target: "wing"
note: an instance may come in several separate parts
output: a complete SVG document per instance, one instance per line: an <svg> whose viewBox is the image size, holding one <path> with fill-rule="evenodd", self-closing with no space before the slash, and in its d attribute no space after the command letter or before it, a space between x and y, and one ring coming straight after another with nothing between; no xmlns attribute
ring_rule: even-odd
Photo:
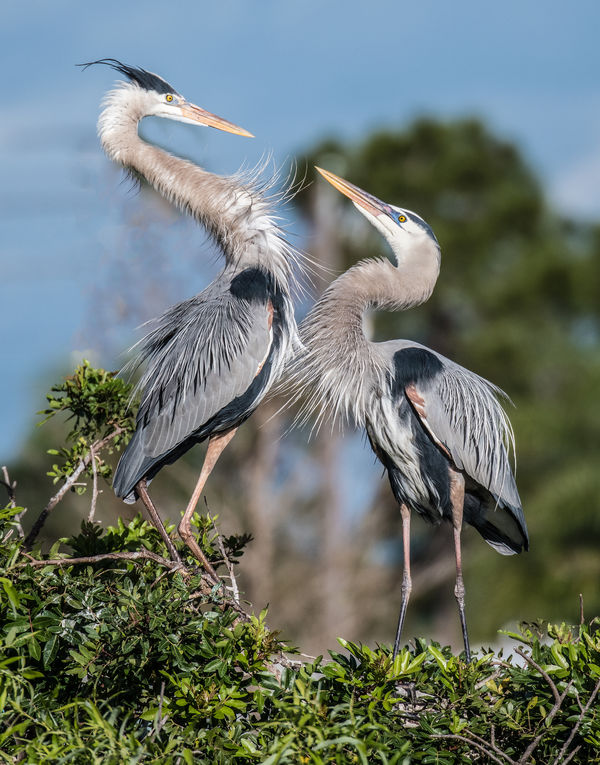
<svg viewBox="0 0 600 765"><path fill-rule="evenodd" d="M415 344L397 351L394 356L398 393L405 395L422 425L433 441L455 466L469 477L475 494L480 486L492 495L494 502L488 503L483 497L479 511L482 515L478 518L474 508L468 520L481 531L484 524L490 522L489 509L494 510L496 506L506 509L510 517L505 521L499 517L493 525L502 527L502 533L514 541L514 545L528 545L526 525L518 492L508 457L508 449L514 445L513 433L507 416L498 399L502 392L486 380L444 357Z"/></svg>
<svg viewBox="0 0 600 765"><path fill-rule="evenodd" d="M137 419L136 432L121 459L115 475L114 488L119 496L129 495L136 483L151 467L153 475L163 465L180 455L177 447L189 448L191 436L201 440L214 430L225 429L246 418L268 389L268 378L259 386L253 384L268 358L273 344L273 305L266 294L249 299L231 291L229 283L214 282L211 286L194 298L172 307L156 321L153 329L142 341L142 347L137 363L146 362L146 370L139 384L143 392Z"/></svg>
<svg viewBox="0 0 600 765"><path fill-rule="evenodd" d="M138 413L138 427L143 429L142 449L149 456L157 456L168 451L200 429L228 404L245 392L260 371L268 355L272 340L271 322L272 314L268 306L230 298L216 301L197 302L193 307L193 317L169 338L157 354L153 354L144 378L148 385Z"/></svg>

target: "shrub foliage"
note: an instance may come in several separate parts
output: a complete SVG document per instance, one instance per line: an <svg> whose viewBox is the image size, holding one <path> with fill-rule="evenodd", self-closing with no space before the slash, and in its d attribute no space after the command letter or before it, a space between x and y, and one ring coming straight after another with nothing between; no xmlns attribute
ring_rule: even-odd
<svg viewBox="0 0 600 765"><path fill-rule="evenodd" d="M264 614L246 614L225 585L210 587L188 557L183 571L171 565L159 534L141 518L106 529L85 521L78 536L57 541L48 556L26 550L16 518L23 510L11 503L0 514L0 762L153 763L362 763L600 763L600 625L596 620L573 627L530 624L510 636L515 642L514 655L481 651L470 665L446 647L418 639L393 660L388 646L372 648L339 639L342 649L306 662L267 627ZM213 518L195 518L207 554L227 581L247 539L219 537ZM103 438L110 412L87 434L88 444ZM90 426L86 409L77 426Z"/></svg>

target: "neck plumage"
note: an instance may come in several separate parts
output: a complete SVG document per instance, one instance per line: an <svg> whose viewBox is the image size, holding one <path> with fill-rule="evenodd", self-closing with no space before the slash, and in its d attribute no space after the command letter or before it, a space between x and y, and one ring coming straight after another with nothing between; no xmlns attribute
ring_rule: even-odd
<svg viewBox="0 0 600 765"><path fill-rule="evenodd" d="M207 229L221 247L228 266L236 270L258 266L272 273L278 281L287 288L290 276L289 257L294 255L276 223L268 199L250 182L242 183L239 178L217 176L188 161L175 156L142 140L138 134L138 124L144 115L136 105L130 89L118 89L109 94L98 124L98 130L103 149L110 158L135 176L141 176L159 193L183 212L191 215Z"/></svg>
<svg viewBox="0 0 600 765"><path fill-rule="evenodd" d="M352 420L363 426L369 400L378 382L383 387L386 371L385 360L378 351L378 344L369 340L364 331L364 314L367 309L404 310L425 302L431 294L439 271L439 263L437 259L418 264L410 262L403 263L401 271L388 260L363 260L343 274L330 285L300 326L300 336L306 350L295 366L294 381L301 394L308 394L300 417L305 420L315 409L320 409L319 419L328 416Z"/></svg>

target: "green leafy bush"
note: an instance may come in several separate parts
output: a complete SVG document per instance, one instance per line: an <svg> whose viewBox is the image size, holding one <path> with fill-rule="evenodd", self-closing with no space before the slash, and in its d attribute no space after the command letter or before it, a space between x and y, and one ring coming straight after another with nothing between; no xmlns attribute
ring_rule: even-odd
<svg viewBox="0 0 600 765"><path fill-rule="evenodd" d="M139 518L104 530L86 521L79 536L57 541L46 558L27 552L17 520L23 509L9 505L0 515L0 763L28 762L220 764L249 762L274 764L379 763L600 763L600 625L597 620L574 627L531 624L511 636L516 642L514 658L490 651L478 654L470 665L437 644L418 639L393 660L388 646L373 648L340 640L343 649L304 663L266 626L266 614L248 615L224 585L210 585L181 547L184 569L172 565L158 532ZM230 573L248 538L219 538L213 519L196 517L200 541L215 568ZM89 427L88 444L103 437L96 427ZM112 418L107 411L98 426L101 431ZM88 414L75 426L87 427Z"/></svg>
<svg viewBox="0 0 600 765"><path fill-rule="evenodd" d="M520 664L488 651L469 665L446 648L420 640L392 661L388 647L372 648L341 641L344 651L304 664L281 655L284 647L265 624L265 614L244 618L229 603L222 587L206 591L200 573L173 572L152 560L98 560L93 563L43 565L24 555L13 534L3 545L0 573L0 716L0 761L108 763L136 762L197 763L263 762L270 763L399 763L518 762L532 746L531 762L563 762L575 752L574 762L600 762L600 722L596 697L600 679L600 630L597 623L537 631L530 627L514 637L524 647ZM101 534L91 525L69 543L73 549L90 555L137 549L165 555L161 539L149 525L138 519ZM3 510L0 534L6 539L15 509Z"/></svg>
<svg viewBox="0 0 600 765"><path fill-rule="evenodd" d="M110 443L105 444L109 451L127 443L134 429L134 413L130 407L131 386L113 372L93 368L85 359L72 375L53 387L47 395L48 407L41 412L45 417L41 425L60 412L66 412L74 423L66 438L70 447L62 446L58 449L50 449L49 454L62 458L62 464L54 464L48 473L55 481L70 477L80 462L88 453L92 445L96 445L108 438ZM111 467L97 455L95 461L96 474L107 479L111 476ZM79 493L85 492L85 485L78 485L74 489ZM91 461L87 471L92 475Z"/></svg>

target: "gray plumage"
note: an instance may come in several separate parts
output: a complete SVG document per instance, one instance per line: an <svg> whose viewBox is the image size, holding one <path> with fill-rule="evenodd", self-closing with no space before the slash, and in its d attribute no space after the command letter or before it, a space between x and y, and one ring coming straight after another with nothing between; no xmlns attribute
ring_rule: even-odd
<svg viewBox="0 0 600 765"><path fill-rule="evenodd" d="M282 299L282 327L269 327L270 317L263 303L232 295L230 286L235 277L226 269L217 280L198 295L174 306L150 323L152 329L143 339L134 365L143 365L145 370L137 387L142 396L138 412L136 433L119 464L114 481L115 492L130 502L136 499L132 489L142 475L152 479L163 460L166 464L181 455L177 447L193 445L187 443L191 436L198 443L213 431L207 424L215 425L214 430L225 430L252 412L280 375L290 348L289 334L295 329L288 319L294 315L291 303ZM274 338L276 345L269 366L255 391L243 399L272 350ZM219 423L213 422L216 416L235 400L242 405L223 415Z"/></svg>
<svg viewBox="0 0 600 765"><path fill-rule="evenodd" d="M373 342L366 337L362 323L367 308L403 310L427 301L435 285L440 269L440 248L431 228L416 213L384 203L328 171L320 171L329 182L354 201L355 205L385 237L393 250L392 262L385 259L363 260L336 279L319 299L299 328L304 349L291 367L291 378L296 398L304 401L298 419L307 421L315 411L317 427L326 417L346 419L365 429L375 452L387 470L393 492L401 506L417 512L433 523L449 519L459 530L463 519L475 527L489 544L502 554L512 554L528 548L527 529L509 459L514 440L510 423L498 398L505 395L491 383L432 350L408 340ZM461 614L465 644L469 656L465 617ZM460 551L457 540L457 571L460 571ZM402 612L396 644L396 652L403 618ZM465 502L456 500L462 490Z"/></svg>
<svg viewBox="0 0 600 765"><path fill-rule="evenodd" d="M260 182L261 173L219 177L138 138L138 123L145 116L154 115L250 136L247 131L188 102L158 75L107 58L94 63L107 64L129 78L107 94L98 123L99 138L106 154L135 178L142 177L166 199L204 225L220 247L225 261L224 269L210 285L198 295L174 306L150 323L150 330L138 345L138 353L133 365L145 367L137 390L141 395L135 434L120 459L114 478L114 492L131 503L140 492L155 523L161 523L148 497L144 498L145 486L163 466L175 460L196 443L209 438L207 458L196 490L178 531L214 576L214 572L191 536L190 519L202 487L220 453L237 428L251 414L281 374L288 357L299 343L291 298L294 264L299 264L300 256L287 242L272 209L279 196L271 193L271 182Z"/></svg>

